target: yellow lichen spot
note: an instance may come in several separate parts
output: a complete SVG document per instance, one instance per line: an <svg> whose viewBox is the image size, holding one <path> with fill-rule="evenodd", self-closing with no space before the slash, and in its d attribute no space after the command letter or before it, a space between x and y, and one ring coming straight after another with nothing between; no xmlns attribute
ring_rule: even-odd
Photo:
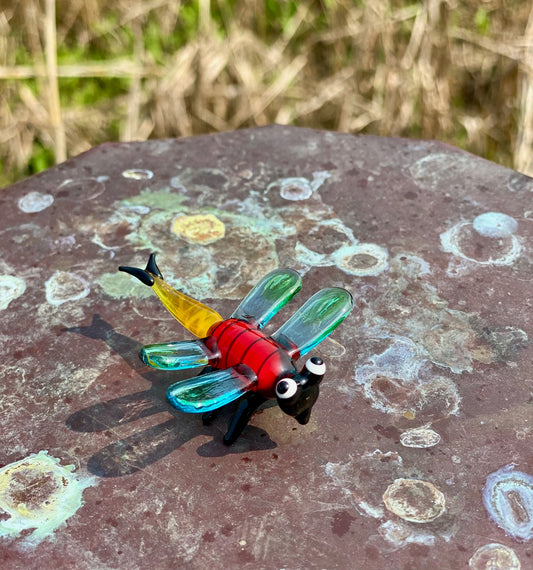
<svg viewBox="0 0 533 570"><path fill-rule="evenodd" d="M407 419L410 420L414 420L415 418L415 413L412 411L408 410L403 412L403 416Z"/></svg>
<svg viewBox="0 0 533 570"><path fill-rule="evenodd" d="M190 243L204 245L210 244L224 237L225 233L225 224L212 214L198 214L196 215L179 215L173 220L171 229L172 233L185 240Z"/></svg>
<svg viewBox="0 0 533 570"><path fill-rule="evenodd" d="M59 463L59 459L49 456L45 450L0 468L0 512L3 516L0 520L0 538L21 538L26 545L35 545L54 534L55 530L63 526L68 518L72 517L83 503L82 494L87 487L94 484L93 478L81 476L75 473L73 465L64 466Z"/></svg>
<svg viewBox="0 0 533 570"><path fill-rule="evenodd" d="M385 505L388 510L405 520L417 523L424 523L433 521L444 513L446 503L444 494L431 483L422 480L398 478L388 487L383 495L383 500Z"/></svg>
<svg viewBox="0 0 533 570"><path fill-rule="evenodd" d="M17 510L21 515L25 517L29 517L31 514L25 503L21 503L16 506Z"/></svg>
<svg viewBox="0 0 533 570"><path fill-rule="evenodd" d="M514 551L510 548L504 545L496 543L493 543L482 546L477 550L469 561L469 567L475 570L499 569L504 570L520 570L521 566L520 562Z"/></svg>

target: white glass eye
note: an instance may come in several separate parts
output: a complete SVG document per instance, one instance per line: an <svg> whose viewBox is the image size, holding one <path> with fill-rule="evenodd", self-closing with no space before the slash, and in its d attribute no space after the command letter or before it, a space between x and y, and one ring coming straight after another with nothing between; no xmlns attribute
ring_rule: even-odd
<svg viewBox="0 0 533 570"><path fill-rule="evenodd" d="M305 364L306 369L312 374L319 376L323 376L326 371L326 366L324 362L320 358L316 357L312 357L307 360Z"/></svg>
<svg viewBox="0 0 533 570"><path fill-rule="evenodd" d="M298 385L293 378L284 378L277 382L276 389L276 395L278 398L286 400L291 398L297 393Z"/></svg>

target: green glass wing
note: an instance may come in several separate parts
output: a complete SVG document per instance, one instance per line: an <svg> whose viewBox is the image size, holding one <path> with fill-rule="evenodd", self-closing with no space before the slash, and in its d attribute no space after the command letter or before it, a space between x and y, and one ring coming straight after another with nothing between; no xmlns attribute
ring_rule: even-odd
<svg viewBox="0 0 533 570"><path fill-rule="evenodd" d="M289 269L278 269L265 276L250 292L243 300L231 316L234 318L239 318L255 322L260 329L282 308L298 293L302 285L302 281L300 276L296 271Z"/></svg>
<svg viewBox="0 0 533 570"><path fill-rule="evenodd" d="M196 341L187 340L183 341L146 345L140 351L141 360L146 364L155 368L166 370L178 370L191 369L203 367L208 365L214 357L200 339Z"/></svg>
<svg viewBox="0 0 533 570"><path fill-rule="evenodd" d="M254 387L256 383L256 377L249 368L238 366L234 368L214 371L188 380L178 382L170 386L167 391L167 399L172 406L187 413L202 413L215 410L239 398Z"/></svg>
<svg viewBox="0 0 533 570"><path fill-rule="evenodd" d="M353 299L349 292L341 288L326 288L316 293L281 327L271 337L281 344L289 353L291 357L298 358L308 352L328 336L349 314L353 307Z"/></svg>

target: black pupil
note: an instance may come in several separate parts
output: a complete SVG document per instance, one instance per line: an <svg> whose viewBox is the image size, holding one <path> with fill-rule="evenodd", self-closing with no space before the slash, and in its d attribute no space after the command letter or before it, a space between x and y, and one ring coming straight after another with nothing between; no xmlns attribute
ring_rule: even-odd
<svg viewBox="0 0 533 570"><path fill-rule="evenodd" d="M277 389L278 393L283 394L284 394L288 391L289 387L289 383L287 381L284 381L280 382Z"/></svg>

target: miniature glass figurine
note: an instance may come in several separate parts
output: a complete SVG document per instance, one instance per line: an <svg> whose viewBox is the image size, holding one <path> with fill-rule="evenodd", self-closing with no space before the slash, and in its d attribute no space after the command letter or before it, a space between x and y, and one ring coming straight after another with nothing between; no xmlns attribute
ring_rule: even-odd
<svg viewBox="0 0 533 570"><path fill-rule="evenodd" d="M264 325L299 292L302 283L299 273L289 269L278 269L268 274L254 287L228 319L223 319L217 312L169 286L164 280L155 260L155 254L151 254L146 269L121 266L119 270L127 272L152 288L169 312L188 330L201 340L182 341L148 345L141 349L140 356L145 364L163 370L181 370L210 366L213 371L171 385L167 392L167 399L172 406L185 412L203 413L204 423L209 423L220 408L233 401L241 398L224 437L224 443L229 445L237 439L257 408L267 400L275 397L281 409L302 424L309 422L311 410L319 394L319 384L325 374L325 365L319 357L310 357L298 373L295 362L327 337L348 315L353 307L353 299L349 292L341 288L325 288L313 295L289 320L270 336L262 332Z"/></svg>

